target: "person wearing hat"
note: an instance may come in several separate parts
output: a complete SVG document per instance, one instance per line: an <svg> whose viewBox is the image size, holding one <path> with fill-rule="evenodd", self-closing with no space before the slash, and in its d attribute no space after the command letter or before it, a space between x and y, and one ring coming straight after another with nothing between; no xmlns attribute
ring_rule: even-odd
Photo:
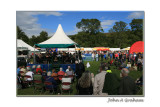
<svg viewBox="0 0 160 107"><path fill-rule="evenodd" d="M23 66L20 70L20 71L24 72L19 75L24 76L26 72L26 70Z"/></svg>

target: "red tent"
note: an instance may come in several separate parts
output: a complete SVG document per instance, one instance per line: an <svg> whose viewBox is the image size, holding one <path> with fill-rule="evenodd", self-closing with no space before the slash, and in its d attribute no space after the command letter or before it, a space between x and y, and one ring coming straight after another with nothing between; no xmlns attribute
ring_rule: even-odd
<svg viewBox="0 0 160 107"><path fill-rule="evenodd" d="M131 54L135 52L137 53L138 52L144 52L144 42L142 41L137 41L139 42L135 42L130 48L129 54L130 53Z"/></svg>

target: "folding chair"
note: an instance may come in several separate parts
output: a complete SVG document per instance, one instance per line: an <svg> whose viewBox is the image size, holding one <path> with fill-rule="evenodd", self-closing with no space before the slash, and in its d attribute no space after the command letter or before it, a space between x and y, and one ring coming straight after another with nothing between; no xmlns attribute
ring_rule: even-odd
<svg viewBox="0 0 160 107"><path fill-rule="evenodd" d="M54 89L52 82L46 81L44 82L46 93L48 91L52 91L52 95L54 92L55 94ZM47 87L50 86L50 88Z"/></svg>
<svg viewBox="0 0 160 107"><path fill-rule="evenodd" d="M28 87L30 83L32 86L32 80L28 80L30 78L31 79L31 76L27 75L26 76L25 74L23 83Z"/></svg>
<svg viewBox="0 0 160 107"><path fill-rule="evenodd" d="M56 82L58 80L58 76L52 76Z"/></svg>
<svg viewBox="0 0 160 107"><path fill-rule="evenodd" d="M74 75L68 75L69 79L70 77L73 83L74 81L74 77L75 79Z"/></svg>
<svg viewBox="0 0 160 107"><path fill-rule="evenodd" d="M70 96L71 88L71 83L69 82L63 82L61 86L61 93L62 95L64 91L68 91ZM63 88L63 86L70 86L70 88Z"/></svg>
<svg viewBox="0 0 160 107"><path fill-rule="evenodd" d="M34 95L37 90L40 91L40 95L42 93L43 89L43 85L41 80L34 80L34 93L33 91Z"/></svg>
<svg viewBox="0 0 160 107"><path fill-rule="evenodd" d="M61 80L59 78L63 78L63 75L58 75L58 78L60 82Z"/></svg>
<svg viewBox="0 0 160 107"><path fill-rule="evenodd" d="M17 81L16 79L17 83L17 89L22 89L21 80L19 76L17 76Z"/></svg>
<svg viewBox="0 0 160 107"><path fill-rule="evenodd" d="M23 78L24 72L23 71L19 71L21 77L22 76Z"/></svg>
<svg viewBox="0 0 160 107"><path fill-rule="evenodd" d="M68 91L69 93L70 96L70 92L72 88L70 87L72 87L71 84L71 78L62 78L61 90L61 94L63 94L63 91Z"/></svg>

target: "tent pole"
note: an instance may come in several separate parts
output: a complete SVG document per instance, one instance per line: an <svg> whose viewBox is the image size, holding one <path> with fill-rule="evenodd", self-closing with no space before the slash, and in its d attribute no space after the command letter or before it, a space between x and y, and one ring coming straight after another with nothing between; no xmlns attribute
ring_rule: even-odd
<svg viewBox="0 0 160 107"><path fill-rule="evenodd" d="M76 57L76 44L75 46L75 59Z"/></svg>
<svg viewBox="0 0 160 107"><path fill-rule="evenodd" d="M35 44L34 46L34 56L33 63L36 64L35 59Z"/></svg>

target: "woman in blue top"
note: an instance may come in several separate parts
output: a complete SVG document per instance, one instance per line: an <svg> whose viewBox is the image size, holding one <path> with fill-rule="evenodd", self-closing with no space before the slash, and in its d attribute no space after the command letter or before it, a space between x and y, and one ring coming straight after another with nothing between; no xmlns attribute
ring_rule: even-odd
<svg viewBox="0 0 160 107"><path fill-rule="evenodd" d="M110 59L112 59L112 55L113 56L111 52L110 54Z"/></svg>
<svg viewBox="0 0 160 107"><path fill-rule="evenodd" d="M53 79L55 78L51 77L51 72L48 72L47 75L46 79L45 80L45 81L50 82L53 84L51 85L46 85L45 87L49 89L54 89L55 92L57 89L57 82Z"/></svg>

